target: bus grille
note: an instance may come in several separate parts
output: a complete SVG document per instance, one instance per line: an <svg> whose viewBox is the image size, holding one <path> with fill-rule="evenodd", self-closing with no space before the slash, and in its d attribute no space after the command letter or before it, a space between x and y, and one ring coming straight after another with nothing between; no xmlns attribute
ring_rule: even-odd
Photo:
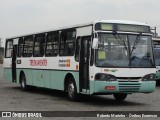
<svg viewBox="0 0 160 120"><path fill-rule="evenodd" d="M138 83L133 82L133 83L128 84L130 83L119 83L119 91L122 92L138 92L141 86L141 85L142 84Z"/></svg>

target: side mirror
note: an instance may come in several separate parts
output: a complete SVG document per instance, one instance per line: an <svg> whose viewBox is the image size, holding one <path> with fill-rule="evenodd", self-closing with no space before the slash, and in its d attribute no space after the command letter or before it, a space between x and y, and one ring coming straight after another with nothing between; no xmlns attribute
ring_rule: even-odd
<svg viewBox="0 0 160 120"><path fill-rule="evenodd" d="M94 49L98 49L98 38L94 38L93 40L92 47Z"/></svg>

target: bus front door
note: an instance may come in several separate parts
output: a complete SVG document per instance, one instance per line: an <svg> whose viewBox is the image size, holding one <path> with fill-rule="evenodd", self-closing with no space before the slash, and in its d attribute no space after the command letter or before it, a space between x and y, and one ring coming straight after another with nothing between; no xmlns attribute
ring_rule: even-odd
<svg viewBox="0 0 160 120"><path fill-rule="evenodd" d="M80 87L80 92L87 92L88 89L89 91L89 56L90 50L89 52L90 46L91 37L82 37L81 40L80 55L79 69L79 73Z"/></svg>
<svg viewBox="0 0 160 120"><path fill-rule="evenodd" d="M12 82L16 82L16 66L17 52L17 45L13 45L12 58Z"/></svg>

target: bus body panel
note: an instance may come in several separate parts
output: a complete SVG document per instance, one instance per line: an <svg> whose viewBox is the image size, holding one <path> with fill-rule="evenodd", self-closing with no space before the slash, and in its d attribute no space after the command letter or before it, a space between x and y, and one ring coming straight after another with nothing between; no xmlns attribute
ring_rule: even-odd
<svg viewBox="0 0 160 120"><path fill-rule="evenodd" d="M95 81L95 89L94 93L107 93L105 94L110 93L136 93L134 92L139 93L149 93L155 91L156 82L154 81L149 81L145 82L147 81L143 82L142 81L138 82L116 82L118 81L114 82L98 81ZM105 90L108 89L105 87L109 87L107 88L112 87L110 89L111 90Z"/></svg>
<svg viewBox="0 0 160 120"><path fill-rule="evenodd" d="M82 36L90 36L92 33L92 26L86 26L88 27L78 28L76 29L77 33L76 35L77 37Z"/></svg>
<svg viewBox="0 0 160 120"><path fill-rule="evenodd" d="M12 82L12 69L10 68L4 68L4 78L8 81Z"/></svg>
<svg viewBox="0 0 160 120"><path fill-rule="evenodd" d="M44 87L47 88L51 88L51 71L45 71L44 69Z"/></svg>
<svg viewBox="0 0 160 120"><path fill-rule="evenodd" d="M128 78L141 77L141 78L147 74L152 73L156 73L156 68L106 68L108 67L104 68L102 68L93 66L91 67L90 68L90 80L95 80L94 77L97 73L105 73L113 75L117 77Z"/></svg>
<svg viewBox="0 0 160 120"><path fill-rule="evenodd" d="M62 71L60 70L64 71L62 70L67 71L78 71L78 69L76 69L76 65L80 65L78 64L80 63L76 62L75 63L74 56L70 57L63 57L59 56L61 57L38 57L22 58L17 58L17 62L18 61L20 60L21 62L21 64L17 64L17 69L33 69L48 70L57 70Z"/></svg>
<svg viewBox="0 0 160 120"><path fill-rule="evenodd" d="M59 57L61 58L53 57L48 57L36 58L30 57L32 58L17 58L17 60L21 60L22 61L21 64L17 64L17 77L18 79L20 75L20 71L22 71L26 74L28 74L25 76L31 75L33 76L33 80L32 82L32 77L28 78L26 78L27 80L27 84L30 85L41 87L51 88L54 89L63 90L64 84L64 79L67 73L69 73L73 71L73 76L77 79L74 80L79 81L78 76L77 78L78 72L77 75L74 75L74 74L77 70L76 69L76 65L78 65L78 64L74 62L74 57ZM47 60L47 63L44 63L45 65L37 66L34 64L37 64L32 61L38 61L41 60ZM69 65L70 66L66 66L66 64L69 64ZM67 60L69 60L69 63L68 62ZM36 70L35 67L35 65L36 66ZM26 67L29 66L28 68ZM32 62L34 63L31 63ZM77 83L78 85L78 82Z"/></svg>
<svg viewBox="0 0 160 120"><path fill-rule="evenodd" d="M90 94L99 93L112 93L125 92L130 93L135 92L146 93L153 92L155 89L155 81L147 81L143 82L141 81L137 82L139 90L135 91L131 89L127 89L127 87L132 87L136 86L134 82L117 82L119 81L114 82L100 81L96 81L90 80ZM34 73L39 73L43 71L39 70L23 70L27 77L27 85L31 85L39 87L52 88L50 89L64 90L64 79L67 73L69 72L63 72L63 75L61 80L59 77L62 72L58 71L45 71L47 74L44 74L44 76L48 76L46 75L50 73L51 73L51 76L45 77L44 79L40 79L44 81L43 82L39 81L32 84L32 76L31 74ZM78 72L74 73L75 72L71 72L73 75L76 81L77 85L77 90L79 90L79 83L78 79L79 77ZM4 77L9 81L13 80L11 79L13 78L7 78L10 77L11 75L11 69L4 69L6 74L7 73L9 73L5 76L9 76L8 77ZM106 85L107 86L114 86L117 88L114 90L108 90L110 91L105 90ZM121 91L119 90L120 86L120 84L125 84L126 90L127 91ZM47 79L49 78L54 78L51 80ZM23 69L19 70L22 71L22 70ZM36 80L34 79L33 80L34 81ZM51 83L50 85L48 84ZM33 77L34 78L35 76ZM48 82L49 81L51 82ZM46 84L48 85L45 85ZM129 91L131 92L128 92Z"/></svg>
<svg viewBox="0 0 160 120"><path fill-rule="evenodd" d="M104 68L100 69L103 70L100 72L114 75L117 77L125 77L123 78L127 77L125 78L129 77L127 78L141 77L145 76L147 74L152 73L156 73L156 69L154 68Z"/></svg>
<svg viewBox="0 0 160 120"><path fill-rule="evenodd" d="M4 72L4 78L9 81L12 81L12 73L11 62L11 58L4 58L4 64L3 62Z"/></svg>
<svg viewBox="0 0 160 120"><path fill-rule="evenodd" d="M41 70L32 70L33 76L33 85L36 86L40 87L44 87L45 81L44 83L45 78L44 77L44 73L43 72L45 71Z"/></svg>
<svg viewBox="0 0 160 120"><path fill-rule="evenodd" d="M22 72L25 74L26 80L26 84L29 85L34 86L47 88L60 90L64 90L64 81L67 74L72 74L74 79L75 79L77 87L78 93L79 91L79 73L77 72L68 71L54 70L41 70L25 69L17 69L17 78L21 77L20 76L21 71ZM5 77L6 79L6 80L10 81L13 79L9 76L11 76L11 71L13 70L9 69L5 69L5 73L8 73L8 75L10 78ZM18 78L17 83L20 83L19 79ZM6 74L5 76L7 76Z"/></svg>
<svg viewBox="0 0 160 120"><path fill-rule="evenodd" d="M94 67L92 67L90 74L91 75L90 78L90 94L103 93L105 94L110 93L115 93L122 92L119 88L120 88L121 84L124 84L124 89L126 89L126 91L123 91L126 92L130 93L134 92L146 93L153 92L155 89L155 81L141 81L144 76L149 73L155 73L156 71L156 69L154 68L102 68L94 69ZM95 76L98 73L104 73L114 75L117 77L117 81L103 81L95 80L95 78L91 76ZM110 91L105 90L105 86L114 86L117 88L114 90L108 90ZM137 84L139 86L136 88ZM134 89L138 89L135 91L134 90Z"/></svg>

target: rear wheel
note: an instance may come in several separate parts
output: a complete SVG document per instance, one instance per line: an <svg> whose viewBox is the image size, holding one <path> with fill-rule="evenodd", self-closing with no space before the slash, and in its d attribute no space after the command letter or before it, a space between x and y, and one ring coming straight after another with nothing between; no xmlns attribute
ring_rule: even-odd
<svg viewBox="0 0 160 120"><path fill-rule="evenodd" d="M21 89L25 91L28 90L28 86L26 84L26 78L24 74L22 74L20 78L21 82L20 81L21 87Z"/></svg>
<svg viewBox="0 0 160 120"><path fill-rule="evenodd" d="M125 93L115 93L117 94L113 94L113 95L115 99L115 100L120 101L124 101L125 98L126 100L127 94Z"/></svg>
<svg viewBox="0 0 160 120"><path fill-rule="evenodd" d="M70 100L75 101L78 99L78 95L76 86L75 82L73 78L70 78L70 79L67 85L67 94Z"/></svg>

